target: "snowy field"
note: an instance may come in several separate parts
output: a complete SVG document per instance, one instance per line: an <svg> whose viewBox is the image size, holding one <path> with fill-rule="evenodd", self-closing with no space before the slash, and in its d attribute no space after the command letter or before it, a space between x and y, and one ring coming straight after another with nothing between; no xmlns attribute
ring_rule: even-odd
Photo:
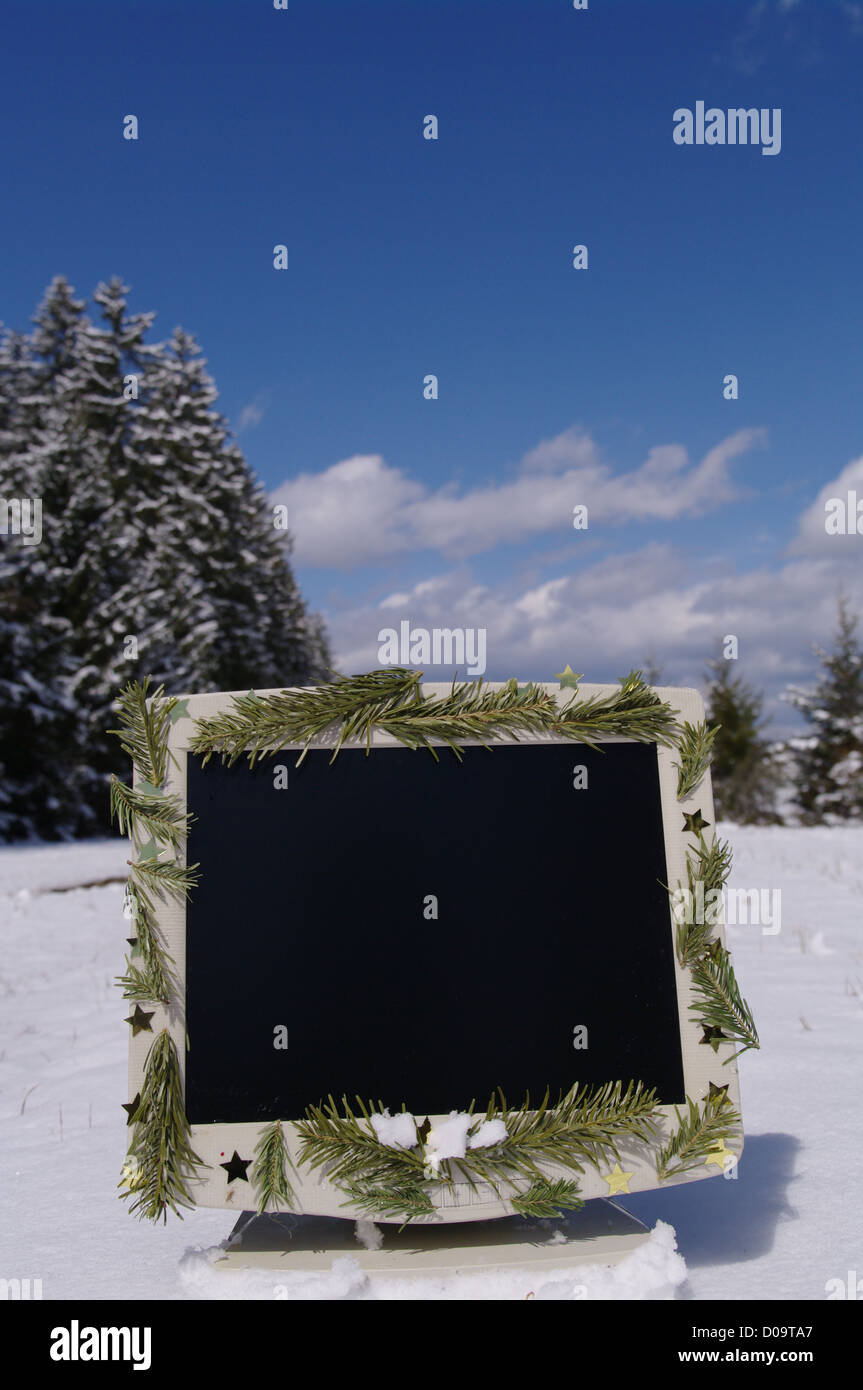
<svg viewBox="0 0 863 1390"><path fill-rule="evenodd" d="M557 1271L538 1287L536 1273L371 1284L348 1256L327 1275L286 1277L268 1272L215 1273L212 1254L232 1224L224 1213L202 1209L158 1228L130 1217L115 1191L125 1148L127 1009L112 979L122 968L127 925L121 913L122 884L99 882L125 874L126 844L118 841L0 851L0 1278L42 1279L43 1298L272 1298L276 1278L289 1298L523 1298L531 1290L537 1297L826 1299L826 1283L863 1269L861 1062L863 1038L863 829L723 828L735 848L732 887L781 890L781 932L770 935L754 925L729 929L740 984L755 1012L763 1048L740 1059L746 1145L738 1176L619 1199L654 1231L651 1241L613 1271Z"/></svg>

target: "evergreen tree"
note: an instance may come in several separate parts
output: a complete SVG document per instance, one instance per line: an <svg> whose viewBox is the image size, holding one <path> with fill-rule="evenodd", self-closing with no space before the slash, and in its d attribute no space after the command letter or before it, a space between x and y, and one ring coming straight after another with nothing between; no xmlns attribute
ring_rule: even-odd
<svg viewBox="0 0 863 1390"><path fill-rule="evenodd" d="M763 697L739 677L731 677L730 662L720 658L708 663L707 715L708 723L721 726L714 748L711 766L711 776L717 816L740 824L777 823L780 819L775 808L780 774L768 743L762 736Z"/></svg>
<svg viewBox="0 0 863 1390"><path fill-rule="evenodd" d="M83 833L107 827L107 777L123 760L106 734L117 689L131 676L149 673L173 691L261 688L326 680L329 654L320 622L307 613L263 495L216 407L217 392L194 340L178 328L169 344L145 344L153 314L126 314L127 287L116 277L93 294L102 322L92 323L66 280L57 276L46 293L28 339L7 333L0 338L0 495L42 499L42 543L26 548L17 536L0 542L0 837Z"/></svg>
<svg viewBox="0 0 863 1390"><path fill-rule="evenodd" d="M0 839L18 839L55 833L61 821L67 834L75 828L64 815L64 753L75 738L75 709L62 680L68 672L66 649L67 623L55 619L47 603L46 568L42 543L33 544L5 525L0 538ZM27 339L8 331L0 336L0 504L29 507L30 525L45 526L36 509L42 502L39 480L24 464L22 447L35 418L34 395L38 392L37 368Z"/></svg>
<svg viewBox="0 0 863 1390"><path fill-rule="evenodd" d="M328 654L319 624L306 613L266 501L216 407L218 394L193 337L178 328L154 365L134 429L136 449L148 481L141 504L147 523L147 552L141 558L147 607L142 659L158 679L169 652L180 684L187 689L237 689L309 683L327 678Z"/></svg>
<svg viewBox="0 0 863 1390"><path fill-rule="evenodd" d="M859 618L851 611L846 597L841 597L838 606L838 628L832 654L816 647L822 668L822 675L814 691L791 686L787 694L789 701L815 730L811 735L790 741L796 764L796 786L795 799L804 823L834 823L863 817L863 656L856 633Z"/></svg>

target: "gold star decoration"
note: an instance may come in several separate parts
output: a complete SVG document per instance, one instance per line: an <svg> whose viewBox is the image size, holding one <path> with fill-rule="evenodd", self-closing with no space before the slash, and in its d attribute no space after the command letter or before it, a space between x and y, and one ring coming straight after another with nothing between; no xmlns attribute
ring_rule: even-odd
<svg viewBox="0 0 863 1390"><path fill-rule="evenodd" d="M736 1155L731 1151L726 1148L725 1140L723 1139L713 1146L711 1152L704 1161L706 1165L714 1164L723 1171L732 1163L736 1160Z"/></svg>
<svg viewBox="0 0 863 1390"><path fill-rule="evenodd" d="M132 1193L144 1183L144 1173L137 1159L129 1156L124 1163L121 1172L121 1180L118 1187L127 1187Z"/></svg>
<svg viewBox="0 0 863 1390"><path fill-rule="evenodd" d="M717 1086L711 1081L709 1084L709 1089L707 1098L710 1103L725 1105L731 1103L728 1094L728 1083L721 1087Z"/></svg>
<svg viewBox="0 0 863 1390"><path fill-rule="evenodd" d="M684 823L684 832L688 832L699 835L704 828L708 827L711 823L705 820L702 816L701 810L699 809L692 813L683 813Z"/></svg>
<svg viewBox="0 0 863 1390"><path fill-rule="evenodd" d="M424 1121L417 1127L417 1135L419 1144L424 1145L431 1130L431 1125L430 1118L426 1117Z"/></svg>
<svg viewBox="0 0 863 1390"><path fill-rule="evenodd" d="M702 1024L703 1037L699 1041L699 1045L710 1045L716 1054L720 1041L726 1040L724 1034L720 1028Z"/></svg>
<svg viewBox="0 0 863 1390"><path fill-rule="evenodd" d="M581 675L574 673L568 662L563 672L555 673L555 678L559 680L560 684L560 689L570 688L577 689L579 680L582 678Z"/></svg>
<svg viewBox="0 0 863 1390"><path fill-rule="evenodd" d="M708 948L706 954L713 960L719 962L724 955L728 954L717 938Z"/></svg>
<svg viewBox="0 0 863 1390"><path fill-rule="evenodd" d="M619 1193L629 1193L630 1190L628 1185L629 1181L634 1175L634 1171L630 1172L622 1171L618 1161L611 1173L607 1175L601 1175L605 1181L609 1184L609 1196Z"/></svg>
<svg viewBox="0 0 863 1390"><path fill-rule="evenodd" d="M132 1124L135 1113L139 1107L141 1102L141 1093L139 1091L131 1103L123 1104L123 1109L127 1111L127 1127Z"/></svg>
<svg viewBox="0 0 863 1390"><path fill-rule="evenodd" d="M132 1015L124 1020L132 1026L133 1038L139 1033L143 1031L153 1032L150 1021L154 1015L154 1012L146 1012L141 1009L140 1004L136 1004L135 1010Z"/></svg>

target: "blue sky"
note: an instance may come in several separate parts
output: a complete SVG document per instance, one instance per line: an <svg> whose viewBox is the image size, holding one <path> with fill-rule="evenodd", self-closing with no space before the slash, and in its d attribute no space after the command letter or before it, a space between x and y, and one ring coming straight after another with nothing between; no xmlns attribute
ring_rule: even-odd
<svg viewBox="0 0 863 1390"><path fill-rule="evenodd" d="M771 694L813 672L812 641L828 642L840 585L863 610L863 537L825 537L823 499L862 483L860 256L863 4L802 0L674 4L592 0L584 12L564 0L291 1L286 12L263 0L5 4L1 77L0 320L23 328L52 275L64 273L82 295L114 273L131 285L130 309L158 311L153 338L181 324L200 341L245 454L267 488L288 503L302 590L326 615L343 668L375 666L379 628L400 622L488 628L488 676L548 679L568 661L591 680L611 679L653 654L667 682L696 683L721 634L740 637L739 672ZM781 108L781 152L767 157L758 146L677 146L673 112L702 100L714 107ZM572 505L589 505L589 530L573 532ZM573 244L588 245L589 269L572 269ZM289 246L288 271L273 270L274 244ZM138 115L139 140L121 138L125 114ZM725 374L739 376L739 400L722 399ZM439 400L423 399L425 374L439 376ZM422 139L423 117L438 116L439 140Z"/></svg>

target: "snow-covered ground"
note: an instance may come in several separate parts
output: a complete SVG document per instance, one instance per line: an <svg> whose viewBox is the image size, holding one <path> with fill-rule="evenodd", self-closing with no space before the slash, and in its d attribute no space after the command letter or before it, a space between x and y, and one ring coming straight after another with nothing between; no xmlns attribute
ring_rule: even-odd
<svg viewBox="0 0 863 1390"><path fill-rule="evenodd" d="M328 1274L278 1279L288 1297L522 1297L531 1290L539 1297L826 1298L825 1285L863 1267L861 1054L863 1041L863 829L725 828L735 850L731 887L781 890L781 930L774 935L748 925L729 930L738 976L758 1022L763 1048L740 1059L746 1146L737 1176L619 1199L654 1231L651 1241L613 1271L557 1271L539 1288L534 1274L482 1275L430 1282L371 1284L348 1256ZM107 842L0 850L0 1279L41 1279L44 1298L273 1298L273 1273L215 1273L211 1251L227 1236L231 1220L222 1212L200 1209L158 1228L131 1218L116 1192L125 1136L127 1010L112 980L122 967L126 928L120 883L99 883L125 874L126 843Z"/></svg>

